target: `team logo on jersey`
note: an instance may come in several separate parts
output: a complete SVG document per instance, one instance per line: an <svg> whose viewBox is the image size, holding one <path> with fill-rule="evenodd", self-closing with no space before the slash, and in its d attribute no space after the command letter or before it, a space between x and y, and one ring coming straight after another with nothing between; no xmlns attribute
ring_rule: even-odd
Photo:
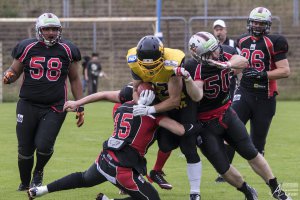
<svg viewBox="0 0 300 200"><path fill-rule="evenodd" d="M240 100L241 96L240 94L235 94L237 95L234 95L233 101L236 101Z"/></svg>
<svg viewBox="0 0 300 200"><path fill-rule="evenodd" d="M132 63L137 61L137 56L136 55L132 55L128 57L128 63Z"/></svg>
<svg viewBox="0 0 300 200"><path fill-rule="evenodd" d="M111 137L110 137L108 141L108 147L115 149L119 149L121 147L124 142L123 140L118 139Z"/></svg>
<svg viewBox="0 0 300 200"><path fill-rule="evenodd" d="M251 50L255 50L256 44L251 44L250 49Z"/></svg>
<svg viewBox="0 0 300 200"><path fill-rule="evenodd" d="M143 183L145 183L145 180L141 174L138 178L138 180L142 182Z"/></svg>
<svg viewBox="0 0 300 200"><path fill-rule="evenodd" d="M17 114L17 122L22 123L23 121L23 115L19 114Z"/></svg>
<svg viewBox="0 0 300 200"><path fill-rule="evenodd" d="M173 60L165 60L164 63L165 66L171 66L178 67L178 62Z"/></svg>

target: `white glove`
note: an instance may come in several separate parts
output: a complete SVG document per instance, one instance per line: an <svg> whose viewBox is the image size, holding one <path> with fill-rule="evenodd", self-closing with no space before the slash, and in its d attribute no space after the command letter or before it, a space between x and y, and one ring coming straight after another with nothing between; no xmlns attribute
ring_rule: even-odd
<svg viewBox="0 0 300 200"><path fill-rule="evenodd" d="M155 98L155 96L154 91L150 90L143 90L140 95L139 97L138 104L142 105L146 105L147 106L151 104Z"/></svg>
<svg viewBox="0 0 300 200"><path fill-rule="evenodd" d="M144 116L149 115L155 113L156 113L156 111L154 107L155 106L148 106L142 105L138 104L140 105L134 105L133 108L133 115L136 116Z"/></svg>
<svg viewBox="0 0 300 200"><path fill-rule="evenodd" d="M185 69L185 68L180 67L176 67L173 69L176 76L181 76L183 77L185 81L189 81L192 80L192 79L189 72L186 70Z"/></svg>
<svg viewBox="0 0 300 200"><path fill-rule="evenodd" d="M226 69L231 67L231 63L229 61L225 62L217 61L210 59L207 60L207 61L209 65L213 66L217 66L215 67L222 69Z"/></svg>

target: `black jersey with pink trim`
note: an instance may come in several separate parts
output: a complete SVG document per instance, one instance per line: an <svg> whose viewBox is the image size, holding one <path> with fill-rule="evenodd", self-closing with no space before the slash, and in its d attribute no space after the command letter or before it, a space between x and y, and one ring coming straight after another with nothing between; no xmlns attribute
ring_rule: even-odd
<svg viewBox="0 0 300 200"><path fill-rule="evenodd" d="M259 71L271 71L276 69L275 61L276 62L287 58L288 47L288 43L285 37L278 35L265 35L259 38L255 38L248 34L244 34L238 38L237 42L239 47L241 51L241 55L248 59L249 63L249 67L255 68ZM271 97L277 94L277 84L276 80L260 80L242 77L240 85L248 91L262 97Z"/></svg>
<svg viewBox="0 0 300 200"><path fill-rule="evenodd" d="M12 57L20 61L24 66L23 82L21 88L19 96L21 98L32 102L36 104L53 106L54 105L63 104L67 97L67 86L66 82L71 62L80 61L81 59L81 55L78 48L70 42L66 40L62 40L58 43L50 47L46 46L44 43L40 42L36 39L25 39L15 46L12 52Z"/></svg>
<svg viewBox="0 0 300 200"><path fill-rule="evenodd" d="M116 110L114 114L114 130L112 135L106 143L108 149L115 150L119 150L123 148L128 145L137 151L142 158L146 154L147 150L155 140L155 132L158 127L159 122L164 116L155 116L151 115L145 116L133 116L133 108L134 102L130 101L119 106Z"/></svg>
<svg viewBox="0 0 300 200"><path fill-rule="evenodd" d="M210 111L218 108L226 104L230 99L229 88L230 90L230 74L232 73L231 69L220 69L216 67L205 64L199 64L196 60L191 58L186 62L184 64L185 69L189 72L193 80L197 81L201 80L204 81L203 91L204 93L202 100L199 102L197 110L199 114L200 113ZM221 54L219 60L223 62L230 60L233 55L237 54L236 49L230 46L225 45L221 45Z"/></svg>

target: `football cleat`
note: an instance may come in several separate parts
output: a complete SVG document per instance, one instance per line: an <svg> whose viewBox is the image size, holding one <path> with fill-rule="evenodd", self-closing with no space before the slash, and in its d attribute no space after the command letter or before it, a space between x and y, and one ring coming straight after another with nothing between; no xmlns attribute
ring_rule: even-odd
<svg viewBox="0 0 300 200"><path fill-rule="evenodd" d="M242 188L237 188L237 190L242 191L240 192L244 193L245 196L245 200L258 200L258 195L255 189L250 186L246 183L244 183Z"/></svg>
<svg viewBox="0 0 300 200"><path fill-rule="evenodd" d="M190 194L190 200L201 200L201 198L200 194Z"/></svg>
<svg viewBox="0 0 300 200"><path fill-rule="evenodd" d="M160 187L160 188L169 190L172 189L172 185L165 180L163 176L165 176L164 172L162 171L151 170L150 173L150 177L153 182L157 183Z"/></svg>
<svg viewBox="0 0 300 200"><path fill-rule="evenodd" d="M218 175L218 176L215 180L216 183L223 183L227 181L220 175Z"/></svg>
<svg viewBox="0 0 300 200"><path fill-rule="evenodd" d="M25 185L22 183L21 183L18 188L17 191L25 191L29 189L29 185Z"/></svg>
<svg viewBox="0 0 300 200"><path fill-rule="evenodd" d="M48 194L48 191L47 186L39 186L41 187L36 187L30 188L27 192L29 199L34 199L34 198L42 196L46 194L47 192Z"/></svg>
<svg viewBox="0 0 300 200"><path fill-rule="evenodd" d="M278 200L291 200L293 199L289 196L282 190L281 185L278 185L278 186L275 190L272 195L273 195L274 198Z"/></svg>
<svg viewBox="0 0 300 200"><path fill-rule="evenodd" d="M30 184L30 188L37 187L38 187L42 185L43 177L43 171L36 171L33 173L33 177L32 180Z"/></svg>
<svg viewBox="0 0 300 200"><path fill-rule="evenodd" d="M96 198L96 200L110 200L107 196L102 193L99 193Z"/></svg>

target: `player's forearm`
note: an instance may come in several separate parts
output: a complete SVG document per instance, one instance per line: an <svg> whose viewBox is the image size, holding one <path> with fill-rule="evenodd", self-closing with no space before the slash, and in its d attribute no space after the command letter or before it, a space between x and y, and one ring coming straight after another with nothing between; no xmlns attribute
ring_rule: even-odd
<svg viewBox="0 0 300 200"><path fill-rule="evenodd" d="M190 80L185 82L186 86L186 89L188 94L193 101L198 102L202 99L203 95L203 89L198 87L192 79Z"/></svg>
<svg viewBox="0 0 300 200"><path fill-rule="evenodd" d="M78 76L78 78L71 80L70 78L71 90L73 95L75 99L76 100L81 99L83 97L82 86L81 82L79 78Z"/></svg>
<svg viewBox="0 0 300 200"><path fill-rule="evenodd" d="M284 59L284 60L279 61L274 64L278 67L277 68L271 71L267 71L268 77L268 79L272 80L277 79L285 78L289 77L290 73L290 69L289 64L287 60L288 59Z"/></svg>
<svg viewBox="0 0 300 200"><path fill-rule="evenodd" d="M243 69L247 67L248 65L248 61L245 57L237 55L234 55L229 61L231 64L231 68L236 69Z"/></svg>
<svg viewBox="0 0 300 200"><path fill-rule="evenodd" d="M169 97L169 98L155 105L154 107L156 111L156 113L159 113L169 111L176 108L180 106L180 96L177 98L173 98Z"/></svg>
<svg viewBox="0 0 300 200"><path fill-rule="evenodd" d="M102 91L104 92L100 92L89 95L77 101L80 105L82 105L99 101L104 101L102 100L109 101L114 103L118 103L120 102L119 97L119 92L121 91Z"/></svg>
<svg viewBox="0 0 300 200"><path fill-rule="evenodd" d="M159 123L159 127L160 126L166 129L167 129L173 133L177 135L182 136L184 135L185 131L184 127L179 123L174 120L171 119L167 117L166 117L162 119L161 119Z"/></svg>

